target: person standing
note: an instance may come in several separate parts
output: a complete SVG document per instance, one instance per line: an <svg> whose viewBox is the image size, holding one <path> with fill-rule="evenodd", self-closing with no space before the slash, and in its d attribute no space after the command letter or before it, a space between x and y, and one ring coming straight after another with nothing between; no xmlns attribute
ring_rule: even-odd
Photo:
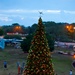
<svg viewBox="0 0 75 75"><path fill-rule="evenodd" d="M21 74L22 74L25 64L25 62L23 60L21 67Z"/></svg>
<svg viewBox="0 0 75 75"><path fill-rule="evenodd" d="M23 69L22 65L20 68L22 69L20 71L22 75Z"/></svg>
<svg viewBox="0 0 75 75"><path fill-rule="evenodd" d="M21 66L19 64L18 69L18 75L19 75L21 70Z"/></svg>
<svg viewBox="0 0 75 75"><path fill-rule="evenodd" d="M70 70L70 75L73 75L72 70Z"/></svg>
<svg viewBox="0 0 75 75"><path fill-rule="evenodd" d="M22 65L22 66L24 70L25 63L23 60Z"/></svg>
<svg viewBox="0 0 75 75"><path fill-rule="evenodd" d="M18 60L17 65L17 69L19 67L20 63Z"/></svg>
<svg viewBox="0 0 75 75"><path fill-rule="evenodd" d="M7 63L8 62L4 61L4 68L7 69Z"/></svg>

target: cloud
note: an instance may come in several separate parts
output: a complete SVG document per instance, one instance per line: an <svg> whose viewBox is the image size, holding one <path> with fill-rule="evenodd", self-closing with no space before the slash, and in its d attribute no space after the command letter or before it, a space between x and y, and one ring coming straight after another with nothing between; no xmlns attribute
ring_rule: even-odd
<svg viewBox="0 0 75 75"><path fill-rule="evenodd" d="M0 10L0 21L6 21L4 22L11 21L13 20L11 18L15 19L16 18L20 18L20 20L23 20L28 18L32 19L30 18L34 19L38 19L37 15L34 17L33 17L36 13L37 14L39 15L39 11L42 12L44 13L42 14L46 13L44 14L53 14L51 13L55 14L56 12L56 14L62 12L60 10L32 10L18 9L11 9L7 10ZM32 14L32 15L28 15L31 14ZM34 14L34 15L33 15L33 14Z"/></svg>
<svg viewBox="0 0 75 75"><path fill-rule="evenodd" d="M0 10L1 13L38 13L40 11L44 13L60 13L62 11L58 10L31 10L19 9L11 9L9 10Z"/></svg>
<svg viewBox="0 0 75 75"><path fill-rule="evenodd" d="M0 10L0 21L5 21L6 22L11 21L17 18L18 19L22 20L27 19L38 19L39 13L40 12L42 12L44 14L56 14L54 15L60 14L75 14L75 11L63 10L48 10L50 9L46 10L42 10L44 9L38 10L32 10L18 9L10 9L8 10ZM63 12L64 13L62 13L62 12ZM36 14L37 14L37 15L36 16Z"/></svg>
<svg viewBox="0 0 75 75"><path fill-rule="evenodd" d="M24 20L24 17L21 17L21 20Z"/></svg>
<svg viewBox="0 0 75 75"><path fill-rule="evenodd" d="M0 10L0 14L1 13L5 14L3 13L8 14L8 13L13 14L23 14L27 13L25 14L32 13L39 13L39 11L47 14L58 14L62 12L63 11L65 13L71 14L75 14L75 11L63 10L48 10L50 9L46 10L41 9L39 10L32 10L20 9L10 9L8 10ZM15 15L10 15L13 16L17 16Z"/></svg>
<svg viewBox="0 0 75 75"><path fill-rule="evenodd" d="M71 14L75 14L75 11L70 11L64 10L64 13Z"/></svg>
<svg viewBox="0 0 75 75"><path fill-rule="evenodd" d="M0 17L0 21L5 21L6 22L11 21L13 20L7 17Z"/></svg>
<svg viewBox="0 0 75 75"><path fill-rule="evenodd" d="M60 13L62 11L60 10L47 10L44 12L49 13Z"/></svg>

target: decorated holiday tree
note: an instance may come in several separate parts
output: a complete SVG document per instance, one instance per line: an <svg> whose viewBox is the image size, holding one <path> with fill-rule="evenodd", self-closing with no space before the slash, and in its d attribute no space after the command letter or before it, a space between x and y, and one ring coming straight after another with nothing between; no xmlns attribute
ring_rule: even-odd
<svg viewBox="0 0 75 75"><path fill-rule="evenodd" d="M48 44L45 33L44 26L42 22L41 16L38 21L38 26L32 41L31 44L29 52L27 59L27 63L25 68L23 72L23 75L54 75L54 70L53 69L51 57L50 50L48 46Z"/></svg>

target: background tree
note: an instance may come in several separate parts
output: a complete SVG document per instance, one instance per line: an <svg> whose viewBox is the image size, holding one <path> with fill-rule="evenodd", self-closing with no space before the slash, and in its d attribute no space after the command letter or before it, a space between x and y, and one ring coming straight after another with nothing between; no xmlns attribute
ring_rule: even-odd
<svg viewBox="0 0 75 75"><path fill-rule="evenodd" d="M50 50L50 52L54 51L54 47L55 41L54 36L49 34L46 34L46 38L47 37Z"/></svg>
<svg viewBox="0 0 75 75"><path fill-rule="evenodd" d="M1 27L0 29L0 35L1 37L4 33L4 31Z"/></svg>
<svg viewBox="0 0 75 75"><path fill-rule="evenodd" d="M75 31L74 29L74 34L67 32L66 25L69 25L69 23L60 23L62 22L56 23L52 21L46 21L48 22L43 22L43 23L45 27L46 32L50 35L50 34L54 36L55 41L58 41L59 38L59 41L64 42L73 42L72 39L72 35L74 40L75 40ZM12 25L3 25L2 28L4 30L4 34L6 34L10 32L11 33L16 32L26 34L33 34L34 33L36 28L37 28L37 24L34 24L30 26L26 27L25 28L25 24L24 26L17 23L13 23ZM21 28L17 30L13 31L14 27L17 27L15 26L20 26ZM75 23L70 24L75 27Z"/></svg>
<svg viewBox="0 0 75 75"><path fill-rule="evenodd" d="M33 35L31 34L25 37L27 38L25 39L21 42L21 49L22 49L24 53L29 51L31 43L31 42Z"/></svg>
<svg viewBox="0 0 75 75"><path fill-rule="evenodd" d="M13 31L13 26L11 25L7 25L9 26L2 26L2 27L4 31L5 36L7 33L12 33Z"/></svg>
<svg viewBox="0 0 75 75"><path fill-rule="evenodd" d="M4 39L15 39L13 38L21 40L21 36L19 35L6 35L5 34Z"/></svg>
<svg viewBox="0 0 75 75"><path fill-rule="evenodd" d="M25 69L23 73L23 75L54 75L54 72L52 64L51 56L50 51L48 45L48 44L45 33L44 28L42 21L41 17L40 19L39 17L38 27L34 37L33 36L32 44L31 44L28 56L27 63Z"/></svg>

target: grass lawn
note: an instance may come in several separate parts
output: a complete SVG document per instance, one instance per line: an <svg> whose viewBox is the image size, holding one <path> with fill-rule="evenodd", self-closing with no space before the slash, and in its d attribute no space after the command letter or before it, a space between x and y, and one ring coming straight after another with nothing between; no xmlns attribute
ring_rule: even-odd
<svg viewBox="0 0 75 75"><path fill-rule="evenodd" d="M10 72L11 74L10 75L17 75L17 64L16 66L17 61L20 61L20 65L22 62L23 61L27 62L26 61L27 57L27 53L22 53L24 52L20 49L9 48L5 48L4 51L0 50L0 75L8 75ZM54 52L52 55L52 60L54 69L57 74L58 75L69 75L69 72L71 68L73 71L73 75L75 75L75 70L72 65L72 63L74 59L71 57L73 56L67 55L58 54L57 52ZM4 70L3 65L4 60L6 60L8 64L8 69L6 70Z"/></svg>
<svg viewBox="0 0 75 75"><path fill-rule="evenodd" d="M71 69L73 70L73 73L75 75L75 71L74 70L75 70L72 65L73 60L71 56L58 54L53 54L52 61L53 59L52 63L53 62L54 69L57 74L60 75L69 75L70 68Z"/></svg>
<svg viewBox="0 0 75 75"><path fill-rule="evenodd" d="M60 51L68 52L72 52L74 50L63 48L57 48L55 53L52 54L52 60L55 72L58 74L56 75L69 75L69 71L72 70L73 71L73 75L75 75L75 69L72 65L72 63L74 60L73 56L69 55L58 54L57 51L62 50Z"/></svg>
<svg viewBox="0 0 75 75"><path fill-rule="evenodd" d="M17 62L19 61L21 65L24 60L26 63L27 54L26 53L24 54L21 49L7 48L6 48L2 51L1 49L0 52L0 75L9 75L7 74L11 73L11 75L17 75L17 71L18 73L17 68ZM7 64L8 69L6 70L4 70L3 63L5 60L7 61L8 65Z"/></svg>

